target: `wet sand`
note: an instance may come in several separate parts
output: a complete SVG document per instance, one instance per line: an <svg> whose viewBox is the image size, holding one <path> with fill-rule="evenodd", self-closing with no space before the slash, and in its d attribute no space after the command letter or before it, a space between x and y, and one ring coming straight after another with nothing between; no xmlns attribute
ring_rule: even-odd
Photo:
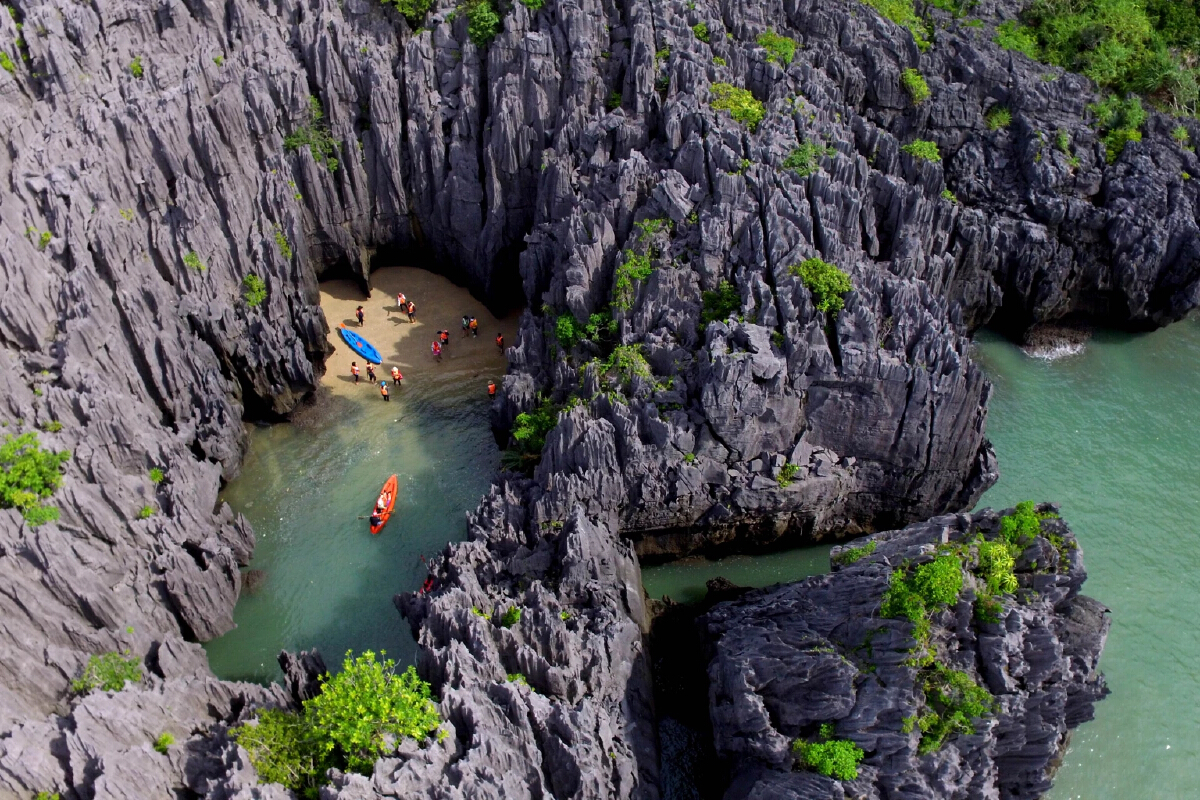
<svg viewBox="0 0 1200 800"><path fill-rule="evenodd" d="M395 400L390 371L395 364L404 376L402 393L427 391L484 394L489 378L499 383L506 370L506 360L494 341L498 331L503 333L506 348L515 342L519 313L498 320L471 293L441 276L413 267L386 267L372 272L372 295L365 299L358 285L348 280L326 281L320 285L321 305L331 329L328 340L334 349L320 384L334 394L349 397L363 396L382 403L377 384L367 382L365 361L347 346L336 329L343 323L378 348L384 363L376 369L379 380L386 380ZM439 363L432 357L431 346L439 329L449 330L450 338ZM395 302L399 290L416 304L415 322L411 323ZM464 313L478 318L478 337L463 336L460 323ZM361 380L356 386L350 373L351 361L357 361L361 371ZM360 328L354 313L358 305L364 306L365 322Z"/></svg>

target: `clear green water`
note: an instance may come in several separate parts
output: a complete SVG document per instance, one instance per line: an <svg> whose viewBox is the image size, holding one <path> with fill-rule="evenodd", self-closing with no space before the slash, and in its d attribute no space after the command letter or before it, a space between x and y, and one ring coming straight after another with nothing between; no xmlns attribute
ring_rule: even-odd
<svg viewBox="0 0 1200 800"><path fill-rule="evenodd" d="M1200 323L1193 319L1145 335L1098 333L1081 354L1049 362L1028 357L1012 344L984 331L978 338L977 357L996 385L987 428L999 456L1001 477L979 506L1008 507L1023 499L1057 501L1080 538L1090 575L1085 591L1113 609L1113 626L1101 664L1113 693L1097 707L1097 719L1077 730L1051 794L1052 800L1151 800L1200 796L1200 632L1192 612L1200 606L1200 545L1195 535L1200 509ZM738 584L761 586L825 571L827 546L762 557L738 557L715 561L696 559L644 570L644 582L652 597L667 594L680 601L700 598L707 579L721 574Z"/></svg>
<svg viewBox="0 0 1200 800"><path fill-rule="evenodd" d="M385 649L401 663L411 662L416 647L409 628L391 602L394 594L419 588L427 573L419 557L436 555L446 543L466 537L465 512L476 507L499 463L499 452L490 433L486 395L464 397L461 372L440 380L430 377L393 395L393 401L384 403L374 388L363 386L361 397L334 397L321 419L305 426L283 425L256 429L241 476L227 486L222 498L250 519L259 542L250 568L264 570L265 580L255 592L244 593L235 610L236 629L206 645L212 669L222 678L261 681L281 679L275 656L280 650L318 647L332 667L346 650ZM394 472L399 478L397 509L380 535L371 536L366 518L385 479Z"/></svg>

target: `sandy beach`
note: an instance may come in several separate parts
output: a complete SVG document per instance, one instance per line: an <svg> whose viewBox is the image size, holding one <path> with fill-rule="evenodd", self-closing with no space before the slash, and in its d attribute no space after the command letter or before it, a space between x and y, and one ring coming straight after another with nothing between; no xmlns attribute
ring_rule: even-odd
<svg viewBox="0 0 1200 800"><path fill-rule="evenodd" d="M506 371L506 360L494 341L498 332L503 333L506 347L515 342L519 313L497 320L482 303L444 277L413 267L386 267L372 272L373 292L365 299L357 283L348 280L326 281L320 285L321 305L331 329L328 340L334 349L320 385L341 396L367 395L373 400L379 400L378 385L372 387L367 380L364 360L348 348L337 330L342 323L377 347L384 361L376 370L380 380L386 380L392 389L391 367L397 365L404 377L402 393L422 391L484 393L488 379L499 381ZM431 346L439 329L449 330L450 338L439 363L432 357ZM396 305L396 293L401 291L416 304L416 320L412 324ZM463 336L460 320L465 313L479 321L478 337ZM361 382L356 386L350 373L351 361L357 361L361 371ZM360 328L354 314L358 305L364 306L365 322Z"/></svg>

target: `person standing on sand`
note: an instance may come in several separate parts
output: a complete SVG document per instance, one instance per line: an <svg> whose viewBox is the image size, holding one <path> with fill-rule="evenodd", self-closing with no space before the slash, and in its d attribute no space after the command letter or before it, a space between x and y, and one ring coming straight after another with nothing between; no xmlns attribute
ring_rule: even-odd
<svg viewBox="0 0 1200 800"><path fill-rule="evenodd" d="M407 301L406 297L403 292L397 292L397 306L402 313L407 310Z"/></svg>
<svg viewBox="0 0 1200 800"><path fill-rule="evenodd" d="M504 339L502 333L497 333L495 340L496 344L501 352L503 353L504 349Z"/></svg>
<svg viewBox="0 0 1200 800"><path fill-rule="evenodd" d="M394 385L400 390L402 387L403 376L397 366L392 366L391 371Z"/></svg>
<svg viewBox="0 0 1200 800"><path fill-rule="evenodd" d="M360 371L356 361L352 361L351 372L354 378L354 382L357 384L359 381L359 377Z"/></svg>
<svg viewBox="0 0 1200 800"><path fill-rule="evenodd" d="M472 317L470 319L469 326L472 334L474 338L477 338L478 332L478 324L476 318Z"/></svg>
<svg viewBox="0 0 1200 800"><path fill-rule="evenodd" d="M441 362L441 357L442 349L438 340L434 340L431 346L431 350L432 354L437 361Z"/></svg>
<svg viewBox="0 0 1200 800"><path fill-rule="evenodd" d="M363 306L359 305L356 310L356 317L358 321L360 327L364 327L364 311Z"/></svg>
<svg viewBox="0 0 1200 800"><path fill-rule="evenodd" d="M377 378L374 370L373 365L368 362L366 366L367 376L369 381L373 384L377 382Z"/></svg>
<svg viewBox="0 0 1200 800"><path fill-rule="evenodd" d="M386 382L380 381L380 387L381 395L384 400L390 402L390 397Z"/></svg>
<svg viewBox="0 0 1200 800"><path fill-rule="evenodd" d="M449 338L449 334L448 330L440 330L439 333L439 338L442 345L444 347L448 345Z"/></svg>
<svg viewBox="0 0 1200 800"><path fill-rule="evenodd" d="M415 323L415 318L416 308L415 303L410 300L407 303L405 309L407 313L408 317L410 323Z"/></svg>
<svg viewBox="0 0 1200 800"><path fill-rule="evenodd" d="M462 334L464 339L468 335L469 331L470 318L468 315L464 314L462 318Z"/></svg>
<svg viewBox="0 0 1200 800"><path fill-rule="evenodd" d="M489 399L494 400L496 395L496 386L493 380L489 380L487 386Z"/></svg>

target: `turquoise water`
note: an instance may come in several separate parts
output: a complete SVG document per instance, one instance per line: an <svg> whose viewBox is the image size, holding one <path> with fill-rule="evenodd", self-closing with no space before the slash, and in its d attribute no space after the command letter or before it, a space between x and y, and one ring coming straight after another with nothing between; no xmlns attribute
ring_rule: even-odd
<svg viewBox="0 0 1200 800"><path fill-rule="evenodd" d="M446 379L407 385L386 404L364 383L361 397L332 397L320 420L306 426L280 425L253 430L250 450L241 477L227 485L222 497L251 521L258 541L251 568L264 570L264 583L253 592L244 592L235 610L236 629L206 645L212 669L219 677L263 682L281 678L275 657L281 649L319 648L331 667L339 663L345 650L385 649L402 664L411 661L416 648L408 626L391 602L394 594L419 588L427 573L419 557L436 555L448 541L462 540L466 535L465 511L474 510L499 464L499 452L490 433L486 396L464 396L460 377L447 374ZM370 535L366 518L385 479L394 472L399 476L398 505L388 524L378 536Z"/></svg>
<svg viewBox="0 0 1200 800"><path fill-rule="evenodd" d="M1008 507L1023 499L1056 501L1080 538L1090 576L1084 590L1113 609L1113 626L1101 664L1113 693L1097 707L1097 719L1078 728L1049 797L1053 800L1131 800L1200 797L1200 631L1191 612L1200 605L1200 546L1195 532L1200 515L1200 324L1194 318L1150 334L1098 333L1081 354L1050 362L1031 358L1010 343L985 331L979 335L975 355L996 384L987 427L999 457L1001 479L984 497L979 506ZM648 593L684 601L702 598L706 579L720 575L742 585L762 586L825 571L828 546L758 557L735 557L712 562L696 558L643 571Z"/></svg>
<svg viewBox="0 0 1200 800"><path fill-rule="evenodd" d="M1090 576L1084 591L1112 608L1113 626L1101 663L1113 693L1097 707L1097 719L1077 729L1051 796L1054 800L1200 797L1200 633L1192 613L1200 604L1200 543L1195 538L1200 512L1200 321L1193 319L1145 335L1099 333L1081 354L1051 362L1033 360L1008 343L986 334L979 337L978 356L996 386L987 428L998 454L1002 477L980 504L1003 508L1025 498L1057 501L1079 537Z"/></svg>

